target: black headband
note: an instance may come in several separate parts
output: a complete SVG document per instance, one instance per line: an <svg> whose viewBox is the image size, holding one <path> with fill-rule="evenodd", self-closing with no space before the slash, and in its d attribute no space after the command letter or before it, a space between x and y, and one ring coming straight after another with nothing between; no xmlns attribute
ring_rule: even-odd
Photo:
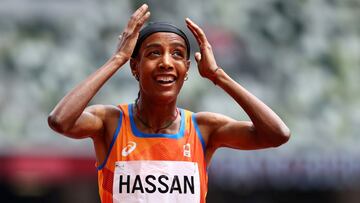
<svg viewBox="0 0 360 203"><path fill-rule="evenodd" d="M140 31L138 39L136 45L132 54L132 58L136 57L143 41L152 34L158 32L167 32L174 33L182 37L184 40L186 44L187 48L187 59L189 59L190 55L190 44L188 39L184 32L174 25L169 23L163 22L150 22L149 24Z"/></svg>

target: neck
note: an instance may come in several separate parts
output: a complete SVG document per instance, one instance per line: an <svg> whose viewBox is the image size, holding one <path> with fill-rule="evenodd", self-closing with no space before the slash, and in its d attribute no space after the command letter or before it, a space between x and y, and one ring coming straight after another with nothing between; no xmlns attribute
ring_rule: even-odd
<svg viewBox="0 0 360 203"><path fill-rule="evenodd" d="M177 119L178 115L176 104L176 100L165 104L163 103L155 103L144 98L140 97L135 103L135 107L134 111L137 118L140 122L143 127L148 129L146 131L151 131L157 133L162 130L169 128L174 124Z"/></svg>

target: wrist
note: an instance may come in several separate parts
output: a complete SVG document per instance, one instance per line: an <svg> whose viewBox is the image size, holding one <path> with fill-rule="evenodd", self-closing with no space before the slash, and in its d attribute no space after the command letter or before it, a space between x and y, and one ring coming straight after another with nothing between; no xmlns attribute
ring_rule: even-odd
<svg viewBox="0 0 360 203"><path fill-rule="evenodd" d="M111 61L115 63L120 66L126 63L130 58L128 57L126 57L120 53L117 53L113 55L110 60Z"/></svg>
<svg viewBox="0 0 360 203"><path fill-rule="evenodd" d="M222 70L222 69L221 67L217 67L212 74L209 79L215 84L213 85L217 85L219 74Z"/></svg>

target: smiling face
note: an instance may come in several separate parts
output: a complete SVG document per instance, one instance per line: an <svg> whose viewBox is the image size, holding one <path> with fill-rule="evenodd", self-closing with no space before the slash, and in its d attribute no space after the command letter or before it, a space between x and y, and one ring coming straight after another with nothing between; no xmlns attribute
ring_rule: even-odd
<svg viewBox="0 0 360 203"><path fill-rule="evenodd" d="M131 66L133 74L139 76L140 90L141 96L156 102L167 103L176 99L180 91L187 73L190 63L187 59L187 49L186 44L183 38L176 34L167 32L157 32L146 38L141 45L138 56L134 59L131 60Z"/></svg>

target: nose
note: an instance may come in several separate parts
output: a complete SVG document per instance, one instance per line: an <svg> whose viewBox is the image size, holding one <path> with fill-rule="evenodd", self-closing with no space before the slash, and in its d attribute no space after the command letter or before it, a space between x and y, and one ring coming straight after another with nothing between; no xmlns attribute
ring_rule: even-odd
<svg viewBox="0 0 360 203"><path fill-rule="evenodd" d="M162 57L161 63L159 65L160 69L165 70L171 70L173 69L173 65L172 63L170 54L164 54Z"/></svg>

